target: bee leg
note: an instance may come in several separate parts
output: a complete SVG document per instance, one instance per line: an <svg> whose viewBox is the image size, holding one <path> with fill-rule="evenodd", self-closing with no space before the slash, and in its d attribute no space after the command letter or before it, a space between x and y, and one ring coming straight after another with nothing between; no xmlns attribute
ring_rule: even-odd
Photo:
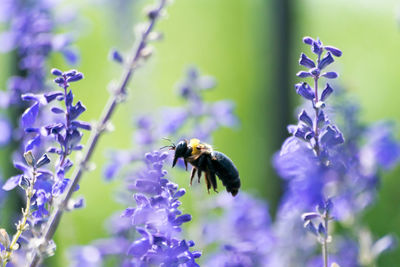
<svg viewBox="0 0 400 267"><path fill-rule="evenodd" d="M205 171L207 168L204 166L207 162L206 157L208 156L204 155L201 155L198 159L198 183L200 183L200 182L202 171Z"/></svg>
<svg viewBox="0 0 400 267"><path fill-rule="evenodd" d="M217 183L216 176L214 168L212 164L212 161L210 157L207 157L207 166L210 180L214 191L218 193L217 188Z"/></svg>
<svg viewBox="0 0 400 267"><path fill-rule="evenodd" d="M209 173L207 172L205 172L205 180L207 188L208 194L210 193L211 184L209 178Z"/></svg>
<svg viewBox="0 0 400 267"><path fill-rule="evenodd" d="M186 159L184 159L184 161L186 172L188 168L188 165Z"/></svg>
<svg viewBox="0 0 400 267"><path fill-rule="evenodd" d="M218 193L217 188L217 183L215 173L210 171L209 174L210 181L213 188L214 192Z"/></svg>
<svg viewBox="0 0 400 267"><path fill-rule="evenodd" d="M192 186L192 182L194 177L196 173L196 169L197 170L194 166L191 171L190 182L190 186Z"/></svg>

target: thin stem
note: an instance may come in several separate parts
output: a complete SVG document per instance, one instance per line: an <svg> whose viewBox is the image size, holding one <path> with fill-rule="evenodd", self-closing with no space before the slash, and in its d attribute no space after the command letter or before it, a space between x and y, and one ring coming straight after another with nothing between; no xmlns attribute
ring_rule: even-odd
<svg viewBox="0 0 400 267"><path fill-rule="evenodd" d="M105 131L110 120L117 106L126 94L127 87L138 65L143 50L146 46L148 36L152 31L161 11L165 7L166 0L160 0L160 3L158 7L150 18L150 22L146 29L143 33L137 46L134 46L132 53L132 57L129 64L125 70L120 84L110 97L102 113L98 126L93 131L89 139L84 155L80 162L74 170L71 177L71 181L61 198L60 204L56 206L45 227L43 233L44 244L47 244L52 238L58 226L64 211L76 187L80 181L82 174L85 170L101 135ZM42 259L39 251L33 251L32 256L29 262L28 266L32 267L36 267Z"/></svg>
<svg viewBox="0 0 400 267"><path fill-rule="evenodd" d="M315 151L318 156L320 155L319 137L318 118L319 112L319 108L316 106L319 101L318 86L319 75L314 77L314 90L315 98L313 106L314 106L315 112L315 122L314 133L315 133L314 137L315 143L315 148L314 146ZM321 58L321 54L322 54L321 52L318 56L317 61L317 66L318 68Z"/></svg>
<svg viewBox="0 0 400 267"><path fill-rule="evenodd" d="M328 240L327 240L329 235L328 228L328 224L329 218L326 214L324 217L324 222L325 226L326 234L324 237L322 245L322 251L323 257L324 267L328 267Z"/></svg>
<svg viewBox="0 0 400 267"><path fill-rule="evenodd" d="M315 77L314 79L315 97L314 110L315 108L315 128L314 130L315 134L314 138L315 142L315 150L317 155L321 154L320 153L319 140L319 133L318 122L319 108L315 106L318 101L319 101L318 92L318 77Z"/></svg>
<svg viewBox="0 0 400 267"><path fill-rule="evenodd" d="M328 259L327 244L325 239L324 242L322 245L322 250L324 265L324 267L328 267Z"/></svg>
<svg viewBox="0 0 400 267"><path fill-rule="evenodd" d="M33 196L34 189L34 185L36 181L36 168L34 168L32 174L32 180L29 187L26 191L26 206L25 208L22 212L23 216L21 221L18 223L17 227L17 231L14 235L12 240L7 250L7 252L3 261L3 267L5 267L10 260L12 255L12 252L17 249L18 249L17 244L18 241L23 232L28 228L26 226L27 220L30 214L31 200Z"/></svg>
<svg viewBox="0 0 400 267"><path fill-rule="evenodd" d="M64 81L63 87L64 91L64 101L66 109L65 117L66 121L66 129L67 133L68 133L70 126L70 122L69 117L70 109L68 104L67 106L67 88L68 90L67 76L65 75L63 75ZM65 144L64 148L62 148L63 152L61 156L60 163L60 167L62 167L66 158L68 155L69 153L68 148Z"/></svg>

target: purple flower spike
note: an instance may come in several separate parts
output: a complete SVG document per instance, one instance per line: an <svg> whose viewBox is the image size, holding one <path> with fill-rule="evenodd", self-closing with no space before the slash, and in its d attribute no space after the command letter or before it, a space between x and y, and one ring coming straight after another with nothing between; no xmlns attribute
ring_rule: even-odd
<svg viewBox="0 0 400 267"><path fill-rule="evenodd" d="M313 68L315 67L315 63L303 53L302 52L299 62L299 64L308 68Z"/></svg>
<svg viewBox="0 0 400 267"><path fill-rule="evenodd" d="M322 59L318 65L318 68L321 70L328 66L329 65L334 62L334 58L332 56L330 52L329 51L323 59Z"/></svg>

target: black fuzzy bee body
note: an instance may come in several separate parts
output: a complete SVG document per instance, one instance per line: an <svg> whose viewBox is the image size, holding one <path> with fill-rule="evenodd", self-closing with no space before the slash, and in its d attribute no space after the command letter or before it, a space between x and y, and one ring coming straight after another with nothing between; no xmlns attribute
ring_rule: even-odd
<svg viewBox="0 0 400 267"><path fill-rule="evenodd" d="M237 195L241 184L238 171L231 159L221 152L217 151L214 151L210 145L204 143L200 143L200 140L196 139L191 139L189 142L185 140L179 142L176 146L174 145L170 146L171 149L176 151L175 152L173 163L173 168L177 161L177 159L182 157L184 160L186 168L188 161L193 167L191 173L190 185L191 184L197 172L198 179L199 183L203 172L208 192L212 187L217 193L217 184L216 177L218 177L226 188L228 192L235 196Z"/></svg>

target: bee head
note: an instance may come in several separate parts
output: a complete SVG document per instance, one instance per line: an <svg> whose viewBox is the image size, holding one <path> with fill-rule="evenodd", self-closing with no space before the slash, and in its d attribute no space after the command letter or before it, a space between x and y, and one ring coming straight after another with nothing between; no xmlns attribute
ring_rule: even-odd
<svg viewBox="0 0 400 267"><path fill-rule="evenodd" d="M175 153L173 163L173 167L176 165L177 161L178 158L182 157L184 158L190 156L192 152L192 148L188 146L188 144L187 140L182 140L184 141L181 141L175 146L170 149L176 150L175 151Z"/></svg>

